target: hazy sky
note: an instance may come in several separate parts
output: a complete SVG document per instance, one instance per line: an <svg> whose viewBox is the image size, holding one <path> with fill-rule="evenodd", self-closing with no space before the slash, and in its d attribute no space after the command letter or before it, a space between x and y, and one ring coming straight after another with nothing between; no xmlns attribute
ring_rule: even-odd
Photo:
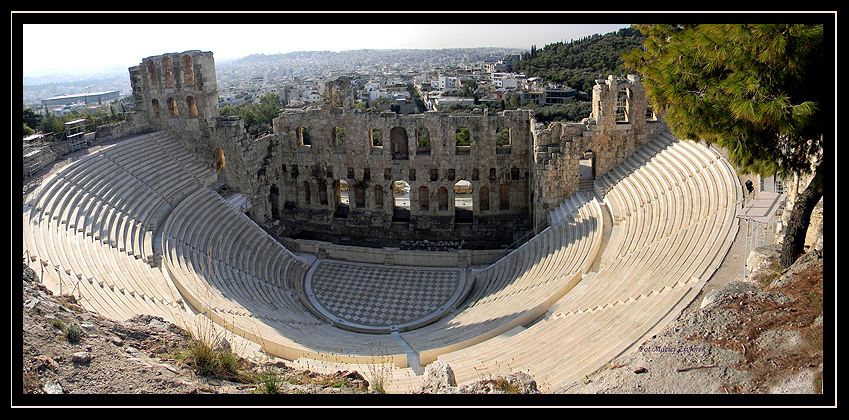
<svg viewBox="0 0 849 420"><path fill-rule="evenodd" d="M272 54L296 51L411 48L424 49L479 47L529 48L532 44L540 48L551 43L570 40L597 33L604 34L631 25L627 23L595 24L454 24L395 23L392 15L387 16L387 23L377 24L338 23L329 25L308 23L317 15L306 15L304 19L297 19L298 15L280 14L280 21L306 22L302 24L241 23L189 24L110 24L22 23L22 67L24 75L46 68L60 68L137 65L145 57L166 53L193 50L212 51L217 59L241 57L258 53ZM347 21L358 21L356 13ZM486 21L475 15L474 22ZM72 15L62 21L75 21ZM76 43L82 48L73 48Z"/></svg>

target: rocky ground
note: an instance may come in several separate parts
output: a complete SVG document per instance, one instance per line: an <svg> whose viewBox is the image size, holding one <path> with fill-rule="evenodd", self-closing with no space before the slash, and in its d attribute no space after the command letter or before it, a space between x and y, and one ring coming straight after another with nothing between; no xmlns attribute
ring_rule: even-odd
<svg viewBox="0 0 849 420"><path fill-rule="evenodd" d="M814 394L831 393L831 383L824 382L824 369L823 262L820 252L810 252L783 274L769 276L764 271L751 282L731 281L696 302L699 306L690 309L660 333L640 345L636 351L612 361L605 367L583 381L556 391L560 393L691 394Z"/></svg>

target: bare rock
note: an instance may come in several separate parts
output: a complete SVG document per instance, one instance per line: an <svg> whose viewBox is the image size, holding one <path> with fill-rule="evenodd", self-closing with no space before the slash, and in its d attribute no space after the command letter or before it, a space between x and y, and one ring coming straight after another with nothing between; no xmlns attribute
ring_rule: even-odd
<svg viewBox="0 0 849 420"><path fill-rule="evenodd" d="M762 289L753 283L733 280L735 281L729 281L726 285L719 289L712 290L706 294L701 303L701 308L704 308L713 303L721 301L731 296L740 296L748 294L758 294Z"/></svg>
<svg viewBox="0 0 849 420"><path fill-rule="evenodd" d="M429 393L437 393L450 387L456 387L457 385L453 371L449 365L443 362L435 361L427 366L424 373L424 377L422 381L422 392Z"/></svg>
<svg viewBox="0 0 849 420"><path fill-rule="evenodd" d="M79 364L86 364L90 363L93 357L91 353L83 351L84 352L74 352L72 355L72 362Z"/></svg>
<svg viewBox="0 0 849 420"><path fill-rule="evenodd" d="M64 392L62 386L57 382L48 382L43 385L43 391L47 394L63 394Z"/></svg>

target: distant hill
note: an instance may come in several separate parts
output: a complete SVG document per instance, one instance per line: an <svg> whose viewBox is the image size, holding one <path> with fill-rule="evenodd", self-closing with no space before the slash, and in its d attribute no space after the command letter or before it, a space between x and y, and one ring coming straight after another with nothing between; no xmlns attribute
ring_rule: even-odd
<svg viewBox="0 0 849 420"><path fill-rule="evenodd" d="M367 49L335 51L300 51L285 53L267 54L259 53L228 61L227 64L237 65L266 63L271 62L297 62L302 63L308 61L332 65L333 60L346 60L351 63L373 63L377 60L385 61L391 64L427 61L431 59L442 60L461 59L466 61L497 60L507 55L528 51L522 49L498 47L479 47L475 48L414 49Z"/></svg>
<svg viewBox="0 0 849 420"><path fill-rule="evenodd" d="M523 72L530 77L541 77L547 81L566 84L579 91L588 92L594 84L594 79L605 78L610 74L621 75L627 73L621 62L621 56L634 48L642 45L644 37L637 29L623 28L618 31L602 35L596 34L566 43L560 42L547 45L539 50L533 45L530 52L523 54L521 60L514 66L514 70Z"/></svg>

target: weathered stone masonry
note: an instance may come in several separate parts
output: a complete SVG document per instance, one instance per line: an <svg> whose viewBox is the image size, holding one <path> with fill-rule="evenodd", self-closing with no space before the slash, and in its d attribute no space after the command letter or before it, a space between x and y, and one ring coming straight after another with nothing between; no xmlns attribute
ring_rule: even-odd
<svg viewBox="0 0 849 420"><path fill-rule="evenodd" d="M273 124L274 134L251 140L238 117L219 117L214 61L211 52L190 51L145 58L139 66L129 68L136 110L132 131L165 129L192 153L218 171L219 179L251 200L249 216L259 224L275 217L306 228L336 234L387 236L398 238L475 239L508 240L546 222L548 212L580 188L579 161L591 152L594 177L600 177L665 127L647 108L646 97L637 77L599 79L593 90L593 114L580 123L551 123L544 128L527 109L494 113L445 114L432 112L423 114L367 113L356 111L350 83L344 77L327 83L323 107L314 110L282 112ZM472 213L455 211L455 184L462 179L471 183ZM397 212L392 185L396 180L409 183L409 213ZM468 132L469 145L457 144L457 132ZM348 207L341 204L347 183Z"/></svg>
<svg viewBox="0 0 849 420"><path fill-rule="evenodd" d="M531 182L533 219L537 224L545 220L549 211L579 189L579 165L586 152L592 152L592 172L595 178L599 178L632 154L649 139L668 129L658 116L651 110L638 76L617 77L612 75L605 79L598 79L593 89L593 110L591 115L580 123L552 123L546 128L533 121L533 174Z"/></svg>
<svg viewBox="0 0 849 420"><path fill-rule="evenodd" d="M431 113L402 116L394 113L360 113L351 108L329 106L319 110L282 113L274 125L276 140L269 149L270 164L265 175L270 178L277 202L271 201L267 210L275 218L284 209L307 223L330 225L343 214L346 228L389 229L397 215L392 185L396 181L406 181L410 187L409 217L399 219L410 222L407 226L396 230L427 231L438 236L450 236L459 222L455 210L455 184L462 180L470 182L473 207L472 230L478 233L504 231L504 222L509 229L529 226L528 188L530 172L529 159L530 121L528 111L508 111L497 115ZM348 184L349 214L339 211L344 182ZM457 146L456 132L465 129L469 134L469 146ZM497 130L505 130L509 135L501 145L496 144Z"/></svg>

